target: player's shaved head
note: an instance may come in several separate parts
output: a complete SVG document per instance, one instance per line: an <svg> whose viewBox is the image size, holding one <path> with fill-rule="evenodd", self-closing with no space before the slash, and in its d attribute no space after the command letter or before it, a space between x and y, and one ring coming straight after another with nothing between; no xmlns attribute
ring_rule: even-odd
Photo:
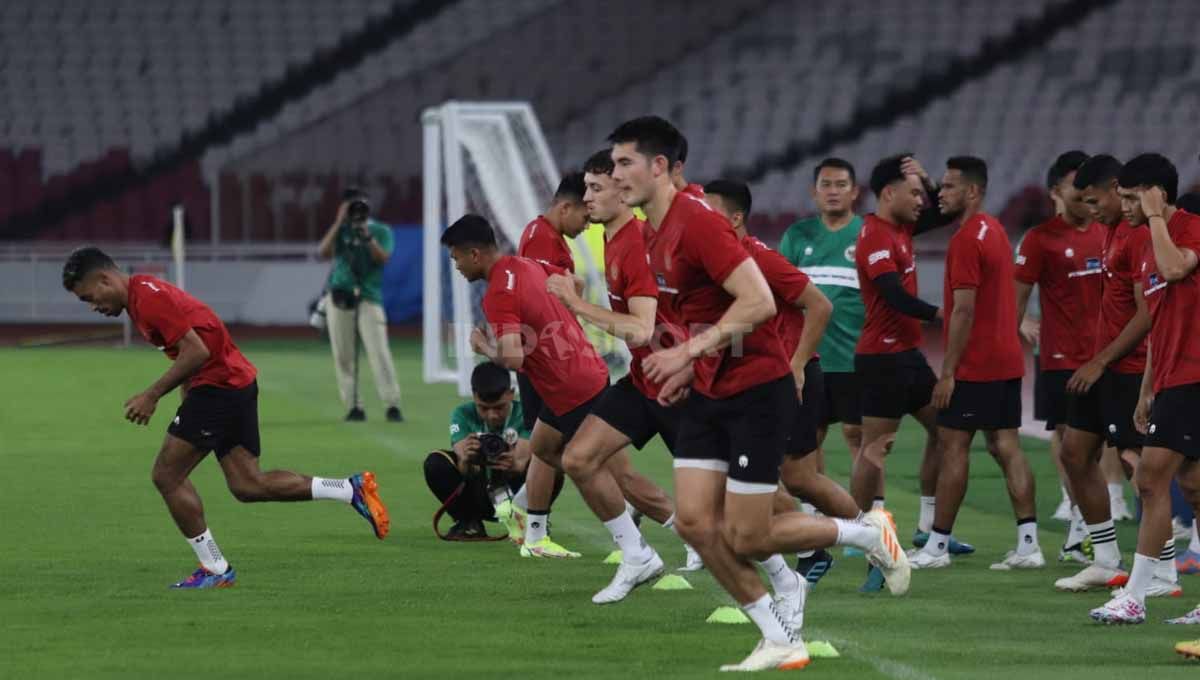
<svg viewBox="0 0 1200 680"><path fill-rule="evenodd" d="M68 257L62 271L62 282L65 289L73 292L76 286L83 281L86 277L94 272L104 270L118 271L117 265L106 253L95 247L88 246L76 249Z"/></svg>

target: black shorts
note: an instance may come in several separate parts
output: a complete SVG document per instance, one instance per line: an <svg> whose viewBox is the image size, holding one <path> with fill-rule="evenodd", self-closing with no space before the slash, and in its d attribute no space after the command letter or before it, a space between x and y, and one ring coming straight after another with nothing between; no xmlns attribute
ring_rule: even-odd
<svg viewBox="0 0 1200 680"><path fill-rule="evenodd" d="M1082 395L1069 394L1067 402L1067 425L1075 429L1101 436L1111 445L1121 450L1137 449L1142 446L1143 437L1134 427L1132 418L1140 391L1142 375L1137 373L1121 373L1107 370L1088 392Z"/></svg>
<svg viewBox="0 0 1200 680"><path fill-rule="evenodd" d="M793 415L789 418L788 439L785 454L792 458L802 458L815 450L818 446L817 429L823 409L823 399L825 392L824 377L817 359L811 359L805 367L805 381L803 389L802 400L795 400Z"/></svg>
<svg viewBox="0 0 1200 680"><path fill-rule="evenodd" d="M554 414L546 404L542 404L541 411L537 418L560 433L564 445L571 440L587 416L599 402L607 389L603 389L592 397L565 414L559 415Z"/></svg>
<svg viewBox="0 0 1200 680"><path fill-rule="evenodd" d="M727 473L727 489L733 493L751 494L774 493L779 479L779 467L786 449L790 426L787 421L797 399L794 379L788 375L723 399L712 399L693 390L684 404L674 464L678 468L697 468Z"/></svg>
<svg viewBox="0 0 1200 680"><path fill-rule="evenodd" d="M1035 378L1034 401L1034 416L1036 420L1044 421L1046 431L1054 431L1056 427L1067 423L1067 408L1068 396L1066 390L1066 386L1074 371L1067 369L1058 370L1038 371Z"/></svg>
<svg viewBox="0 0 1200 680"><path fill-rule="evenodd" d="M818 422L823 426L839 422L851 425L861 425L862 416L861 391L857 375L853 372L825 372L823 376L824 388L824 404L821 410L821 418Z"/></svg>
<svg viewBox="0 0 1200 680"><path fill-rule="evenodd" d="M956 380L949 407L938 411L937 424L945 428L965 431L1015 429L1019 428L1021 423L1021 378L1014 378L1009 380L978 382Z"/></svg>
<svg viewBox="0 0 1200 680"><path fill-rule="evenodd" d="M931 402L933 389L938 380L920 350L913 349L894 354L856 354L855 359L855 369L861 391L861 415L867 417L898 419L904 415L917 412Z"/></svg>
<svg viewBox="0 0 1200 680"><path fill-rule="evenodd" d="M256 457L261 453L257 405L258 388L255 382L240 389L228 389L205 385L189 389L173 420L167 429L168 433L191 444L204 452L215 451L219 460L236 447L243 447Z"/></svg>
<svg viewBox="0 0 1200 680"><path fill-rule="evenodd" d="M607 389L591 413L604 421L630 439L635 448L641 450L657 433L673 455L682 414L679 407L665 407L642 394L633 383L631 377L627 375Z"/></svg>
<svg viewBox="0 0 1200 680"><path fill-rule="evenodd" d="M1157 393L1152 404L1149 423L1144 445L1148 447L1156 447L1168 449L1181 454L1190 460L1200 460L1200 419L1196 416L1200 402L1200 383L1193 383L1164 389Z"/></svg>
<svg viewBox="0 0 1200 680"><path fill-rule="evenodd" d="M531 431L543 408L543 402L530 381L523 372L517 372L517 379L519 394L523 410L523 424L526 430Z"/></svg>

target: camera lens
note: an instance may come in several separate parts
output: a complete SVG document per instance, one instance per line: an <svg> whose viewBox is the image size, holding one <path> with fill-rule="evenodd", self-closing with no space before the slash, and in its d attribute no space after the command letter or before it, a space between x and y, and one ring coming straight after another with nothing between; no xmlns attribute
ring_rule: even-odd
<svg viewBox="0 0 1200 680"><path fill-rule="evenodd" d="M360 199L356 199L350 203L347 209L347 213L350 219L356 221L367 219L370 211L368 203L364 200Z"/></svg>

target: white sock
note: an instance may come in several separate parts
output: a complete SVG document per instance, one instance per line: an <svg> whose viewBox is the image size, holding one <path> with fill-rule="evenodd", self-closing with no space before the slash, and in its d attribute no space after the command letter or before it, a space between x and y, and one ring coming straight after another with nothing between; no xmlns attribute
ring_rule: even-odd
<svg viewBox="0 0 1200 680"><path fill-rule="evenodd" d="M866 552L874 548L878 539L877 530L872 526L856 520L848 520L837 518L829 518L836 524L838 532L836 545L856 547Z"/></svg>
<svg viewBox="0 0 1200 680"><path fill-rule="evenodd" d="M1134 554L1134 564L1127 584L1124 591L1133 597L1140 603L1144 604L1146 591L1151 581L1159 560L1157 558L1145 556L1139 553Z"/></svg>
<svg viewBox="0 0 1200 680"><path fill-rule="evenodd" d="M353 500L353 487L348 479L340 479L313 477L311 484L311 494L313 500L329 499L349 503Z"/></svg>
<svg viewBox="0 0 1200 680"><path fill-rule="evenodd" d="M628 511L626 511L614 519L604 522L604 526L609 530L614 540L623 554L623 561L629 564L643 564L650 560L653 552L646 544L643 537Z"/></svg>
<svg viewBox="0 0 1200 680"><path fill-rule="evenodd" d="M765 594L753 603L742 605L743 610L747 615L760 629L765 639L780 644L793 644L795 640L795 634L782 620L776 611L770 594Z"/></svg>
<svg viewBox="0 0 1200 680"><path fill-rule="evenodd" d="M1064 485L1060 485L1061 493L1062 497L1062 501L1070 503L1069 493Z"/></svg>
<svg viewBox="0 0 1200 680"><path fill-rule="evenodd" d="M1120 563L1120 554L1116 536L1114 521L1110 519L1100 523L1086 525L1092 540L1095 564L1111 568L1117 568Z"/></svg>
<svg viewBox="0 0 1200 680"><path fill-rule="evenodd" d="M1164 547L1159 556L1159 561L1155 571L1155 577L1161 580L1174 584L1178 582L1178 578L1175 560L1175 543L1172 537L1165 543Z"/></svg>
<svg viewBox="0 0 1200 680"><path fill-rule="evenodd" d="M549 511L542 513L535 513L529 510L526 517L525 545L532 545L537 543L541 540L546 537L548 528L548 517Z"/></svg>
<svg viewBox="0 0 1200 680"><path fill-rule="evenodd" d="M211 531L207 529L197 537L186 539L194 551L202 566L210 572L216 574L223 574L228 570L229 565L212 535Z"/></svg>
<svg viewBox="0 0 1200 680"><path fill-rule="evenodd" d="M1073 546L1082 543L1088 536L1088 531L1087 527L1076 505L1072 512L1072 517L1069 523L1069 529L1068 536L1066 540L1066 546Z"/></svg>
<svg viewBox="0 0 1200 680"><path fill-rule="evenodd" d="M801 512L811 515L816 515L817 511L816 507L812 504L807 502L801 502Z"/></svg>
<svg viewBox="0 0 1200 680"><path fill-rule="evenodd" d="M871 510L881 510L885 509L885 499L882 497L875 497L872 502Z"/></svg>
<svg viewBox="0 0 1200 680"><path fill-rule="evenodd" d="M772 588L776 595L795 592L801 583L798 574L789 567L782 555L776 554L758 563L768 575Z"/></svg>
<svg viewBox="0 0 1200 680"><path fill-rule="evenodd" d="M1198 523L1195 519L1192 524L1192 532L1191 539L1189 544L1188 551L1193 552L1200 552L1200 530L1198 530Z"/></svg>
<svg viewBox="0 0 1200 680"><path fill-rule="evenodd" d="M947 553L950 540L950 533L943 533L931 528L929 538L922 550L935 556L939 556Z"/></svg>
<svg viewBox="0 0 1200 680"><path fill-rule="evenodd" d="M1124 486L1120 483L1109 483L1107 486L1110 499L1110 504L1118 502L1124 502Z"/></svg>
<svg viewBox="0 0 1200 680"><path fill-rule="evenodd" d="M1022 521L1017 524L1018 539L1017 550L1017 554L1022 555L1028 555L1036 552L1040 549L1037 532L1037 525L1036 521L1031 520L1029 521Z"/></svg>
<svg viewBox="0 0 1200 680"><path fill-rule="evenodd" d="M528 506L526 486L523 484L518 491L512 498L512 503L523 512L527 512Z"/></svg>
<svg viewBox="0 0 1200 680"><path fill-rule="evenodd" d="M935 497L931 496L920 496L920 506L918 524L918 530L927 534L931 530L935 512Z"/></svg>
<svg viewBox="0 0 1200 680"><path fill-rule="evenodd" d="M677 534L678 533L675 528L675 524L676 516L673 512L668 519L664 522L662 526L671 530Z"/></svg>

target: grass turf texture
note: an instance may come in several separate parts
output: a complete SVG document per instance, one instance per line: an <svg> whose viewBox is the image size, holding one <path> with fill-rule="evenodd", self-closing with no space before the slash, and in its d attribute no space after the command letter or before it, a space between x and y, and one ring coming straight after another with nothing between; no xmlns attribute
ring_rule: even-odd
<svg viewBox="0 0 1200 680"><path fill-rule="evenodd" d="M244 350L260 369L263 465L334 477L375 469L392 516L392 536L379 543L352 509L332 502L245 505L228 494L215 461L206 459L193 475L217 539L239 572L239 585L230 591L176 592L166 588L196 566L149 480L150 465L179 398L163 399L148 429L124 422L122 403L151 382L166 365L153 350L95 348L0 350L5 376L0 414L0 546L0 677L249 677L324 678L354 675L409 677L716 677L717 666L742 659L758 639L753 627L704 624L714 607L729 603L707 572L686 575L696 589L676 593L639 589L623 604L598 607L589 599L613 574L601 561L613 546L570 486L553 512L555 538L585 556L577 561L523 560L509 544L454 544L437 541L429 526L435 503L423 483L420 464L427 450L446 445L448 412L458 401L449 386L420 384L420 346L409 341L393 347L404 390L405 424L387 424L367 378L368 423L343 424L327 345L314 342L247 343ZM1037 572L998 573L986 568L1016 541L1013 522L999 470L976 443L971 487L955 533L980 549L946 570L915 573L909 597L857 594L865 570L861 559L840 559L809 599L805 637L833 642L843 658L816 661L803 672L809 678L1195 678L1196 668L1172 654L1173 642L1200 634L1200 630L1162 625L1200 600L1199 580L1184 576L1185 598L1150 601L1151 623L1128 629L1091 624L1086 611L1108 599L1106 594L1057 594L1051 582L1077 568L1055 564ZM919 436L907 425L889 459L889 504L907 542L916 519ZM1025 441L1037 475L1042 547L1053 562L1066 527L1049 518L1059 493L1045 443ZM641 469L670 487L669 457L657 441L634 459ZM674 569L685 557L677 537L656 525L644 525L647 536ZM826 458L833 475L846 478L846 452L836 432ZM1127 557L1134 544L1134 526L1125 522L1119 532Z"/></svg>

